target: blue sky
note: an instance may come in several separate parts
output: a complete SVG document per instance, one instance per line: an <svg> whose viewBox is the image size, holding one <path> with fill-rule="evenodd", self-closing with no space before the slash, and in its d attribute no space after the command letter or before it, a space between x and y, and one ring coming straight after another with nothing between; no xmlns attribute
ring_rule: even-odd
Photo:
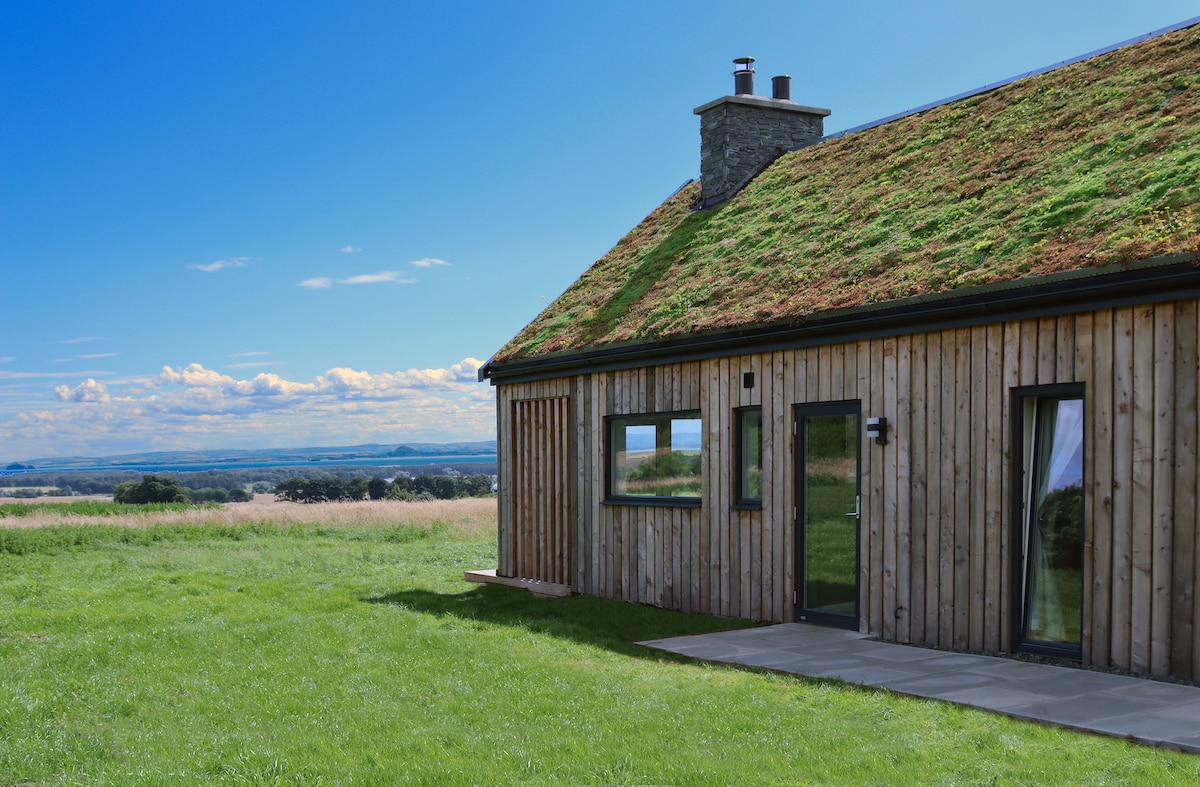
<svg viewBox="0 0 1200 787"><path fill-rule="evenodd" d="M1168 1L852 2L452 2L20 2L0 3L0 461L147 451L492 439L493 391L474 380L477 367L678 186L699 173L699 133L693 108L732 91L732 58L755 56L760 95L776 73L792 75L794 101L832 109L825 131L834 132L1128 39L1200 14L1196 3Z"/></svg>

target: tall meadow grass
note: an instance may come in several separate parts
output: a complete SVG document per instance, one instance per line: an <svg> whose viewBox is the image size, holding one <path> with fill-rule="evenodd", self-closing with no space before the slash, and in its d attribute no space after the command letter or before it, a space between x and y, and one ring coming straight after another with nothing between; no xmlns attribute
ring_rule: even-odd
<svg viewBox="0 0 1200 787"><path fill-rule="evenodd" d="M496 500L492 498L472 498L412 502L387 500L306 504L277 501L273 495L256 495L252 502L199 505L167 504L131 506L98 500L60 502L0 502L0 528L31 528L68 525L102 525L132 528L145 528L155 525L208 526L273 525L283 527L294 525L314 525L337 528L370 527L401 525L428 528L439 522L459 538L474 538L494 534L497 520Z"/></svg>

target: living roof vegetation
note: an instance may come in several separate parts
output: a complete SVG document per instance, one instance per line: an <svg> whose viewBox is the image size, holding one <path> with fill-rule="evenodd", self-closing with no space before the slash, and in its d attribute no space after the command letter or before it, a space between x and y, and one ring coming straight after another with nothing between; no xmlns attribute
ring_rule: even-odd
<svg viewBox="0 0 1200 787"><path fill-rule="evenodd" d="M1190 27L854 134L828 140L781 157L734 198L714 209L694 213L700 184L690 185L656 209L493 358L501 362L630 342L657 341L771 325L799 325L812 316L904 298L1081 269L1127 264L1157 256L1200 252L1200 27Z"/></svg>

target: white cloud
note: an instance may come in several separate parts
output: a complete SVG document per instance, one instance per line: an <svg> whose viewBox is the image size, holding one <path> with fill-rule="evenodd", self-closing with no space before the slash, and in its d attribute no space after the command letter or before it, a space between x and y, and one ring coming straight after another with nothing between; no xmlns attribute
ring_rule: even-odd
<svg viewBox="0 0 1200 787"><path fill-rule="evenodd" d="M252 261L253 258L247 257L234 257L232 258L219 260L206 264L192 264L187 266L187 268L211 273L225 268L236 267L243 267L246 262Z"/></svg>
<svg viewBox="0 0 1200 787"><path fill-rule="evenodd" d="M89 360L105 358L117 356L120 353L111 352L109 353L103 353L81 354L76 356L77 359Z"/></svg>
<svg viewBox="0 0 1200 787"><path fill-rule="evenodd" d="M0 370L0 381L36 379L48 379L71 378L78 379L81 375L98 376L112 375L112 372L93 370L78 370L58 372L17 372L5 370Z"/></svg>
<svg viewBox="0 0 1200 787"><path fill-rule="evenodd" d="M109 402L110 397L105 385L89 377L86 381L73 389L65 385L56 387L55 390L60 400L65 402L86 403L96 402L100 403Z"/></svg>
<svg viewBox="0 0 1200 787"><path fill-rule="evenodd" d="M87 336L89 337L80 337L64 340L60 343L65 344L75 344L93 342L102 340L102 337Z"/></svg>
<svg viewBox="0 0 1200 787"><path fill-rule="evenodd" d="M387 283L404 284L414 284L415 280L407 277L402 271L383 271L375 274L363 274L334 280L328 277L316 277L300 282L299 286L311 289L327 289L336 285L354 285Z"/></svg>
<svg viewBox="0 0 1200 787"><path fill-rule="evenodd" d="M410 264L416 267L425 268L430 268L436 266L449 266L451 263L435 258L423 258L423 259L412 261Z"/></svg>
<svg viewBox="0 0 1200 787"><path fill-rule="evenodd" d="M13 362L17 359L13 356L0 356L0 363L8 363Z"/></svg>
<svg viewBox="0 0 1200 787"><path fill-rule="evenodd" d="M348 245L341 248L339 252L346 253L358 253L362 251L362 249L358 247L352 245Z"/></svg>
<svg viewBox="0 0 1200 787"><path fill-rule="evenodd" d="M378 442L435 441L486 439L495 434L494 393L488 384L475 381L480 360L467 358L446 368L377 373L337 367L309 381L294 381L266 372L245 380L195 364L180 368L165 367L155 378L102 383L90 378L73 388L64 384L54 389L58 405L26 408L13 418L0 421L0 444L13 460L43 456L49 453L92 455L158 449L260 447Z"/></svg>
<svg viewBox="0 0 1200 787"><path fill-rule="evenodd" d="M403 273L396 271L385 271L375 274L365 274L337 280L338 284L359 284L392 283L406 284L415 283L415 281L404 277Z"/></svg>

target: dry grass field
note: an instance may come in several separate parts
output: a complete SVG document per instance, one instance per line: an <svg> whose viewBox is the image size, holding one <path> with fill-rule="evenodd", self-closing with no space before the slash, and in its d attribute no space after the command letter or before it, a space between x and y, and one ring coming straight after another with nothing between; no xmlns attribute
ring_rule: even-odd
<svg viewBox="0 0 1200 787"><path fill-rule="evenodd" d="M272 494L256 495L252 502L223 504L219 506L190 508L180 511L141 510L136 506L129 506L129 512L116 515L79 515L51 509L26 516L0 518L0 527L31 527L96 524L141 527L152 525L210 525L233 526L246 524L315 525L326 527L363 527L404 525L428 528L439 521L458 537L470 539L495 534L497 519L497 504L495 498L466 498L447 500L406 502L389 500L306 504L277 501ZM26 505L30 503L64 502L79 498L41 498L29 501L4 500L0 505Z"/></svg>

